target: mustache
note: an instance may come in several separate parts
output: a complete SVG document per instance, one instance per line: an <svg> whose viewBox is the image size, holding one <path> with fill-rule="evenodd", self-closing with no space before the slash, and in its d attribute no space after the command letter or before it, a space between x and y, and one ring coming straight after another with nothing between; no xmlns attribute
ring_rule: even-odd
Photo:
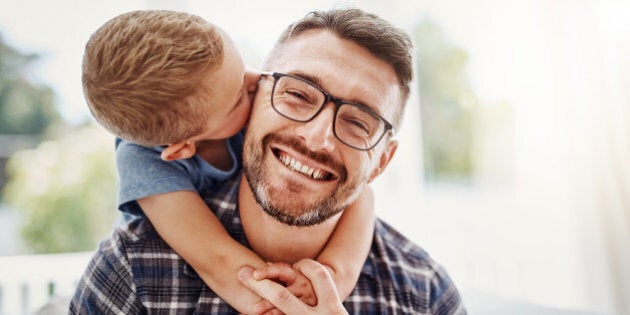
<svg viewBox="0 0 630 315"><path fill-rule="evenodd" d="M307 148L297 137L287 136L283 136L275 134L269 134L264 136L262 140L263 147L267 147L271 143L275 143L290 147L297 152L323 165L325 165L336 172L339 176L342 183L347 177L347 171L344 165L329 154L321 152L314 152Z"/></svg>

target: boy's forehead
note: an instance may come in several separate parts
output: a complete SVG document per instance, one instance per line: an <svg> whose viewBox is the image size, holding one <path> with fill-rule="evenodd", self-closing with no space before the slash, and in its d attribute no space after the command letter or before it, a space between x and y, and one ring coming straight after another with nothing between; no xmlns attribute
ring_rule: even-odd
<svg viewBox="0 0 630 315"><path fill-rule="evenodd" d="M219 27L215 25L216 29L220 35L224 46L229 45L234 45L232 39L228 33Z"/></svg>

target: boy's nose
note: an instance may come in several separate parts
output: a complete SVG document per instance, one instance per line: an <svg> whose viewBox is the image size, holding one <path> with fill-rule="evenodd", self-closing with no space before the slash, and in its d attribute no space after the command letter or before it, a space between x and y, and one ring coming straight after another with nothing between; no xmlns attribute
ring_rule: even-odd
<svg viewBox="0 0 630 315"><path fill-rule="evenodd" d="M247 92L251 94L252 93L254 93L257 89L257 84L260 78L260 73L256 71L248 69L246 69L244 76L244 86Z"/></svg>
<svg viewBox="0 0 630 315"><path fill-rule="evenodd" d="M248 86L251 84L256 84L260 78L260 72L249 69L246 69L244 76L244 80L245 82Z"/></svg>

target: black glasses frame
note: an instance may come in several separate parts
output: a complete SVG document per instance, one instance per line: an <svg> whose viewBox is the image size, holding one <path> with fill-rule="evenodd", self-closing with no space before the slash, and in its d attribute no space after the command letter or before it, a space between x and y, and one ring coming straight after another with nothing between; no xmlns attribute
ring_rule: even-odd
<svg viewBox="0 0 630 315"><path fill-rule="evenodd" d="M293 121L306 123L312 120L319 115L327 103L332 102L335 104L335 110L332 125L333 123L333 133L338 140L350 147L362 151L366 151L370 150L380 143L384 135L390 132L394 133L393 125L371 108L361 104L346 101L340 98L335 97L312 82L300 77L288 74L276 72L261 72L261 76L271 76L274 80L273 87L271 93L271 104L273 109L280 115L288 119ZM290 77L308 84L321 92L326 97L318 109L310 118L303 120L290 117L284 114L277 109L273 101L273 95L275 94L276 84L281 77ZM337 115L342 105L355 106L373 115L382 121L386 125L382 133L369 148L357 147L346 142L337 135L336 126Z"/></svg>

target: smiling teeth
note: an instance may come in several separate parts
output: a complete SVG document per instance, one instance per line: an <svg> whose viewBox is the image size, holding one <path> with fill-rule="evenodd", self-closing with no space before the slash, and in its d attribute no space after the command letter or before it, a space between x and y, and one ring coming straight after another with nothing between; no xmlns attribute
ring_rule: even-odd
<svg viewBox="0 0 630 315"><path fill-rule="evenodd" d="M280 161L288 167L293 170L299 172L317 180L321 180L326 177L326 173L322 171L311 168L306 165L302 165L300 162L295 160L294 158L284 154L280 154L279 157Z"/></svg>

